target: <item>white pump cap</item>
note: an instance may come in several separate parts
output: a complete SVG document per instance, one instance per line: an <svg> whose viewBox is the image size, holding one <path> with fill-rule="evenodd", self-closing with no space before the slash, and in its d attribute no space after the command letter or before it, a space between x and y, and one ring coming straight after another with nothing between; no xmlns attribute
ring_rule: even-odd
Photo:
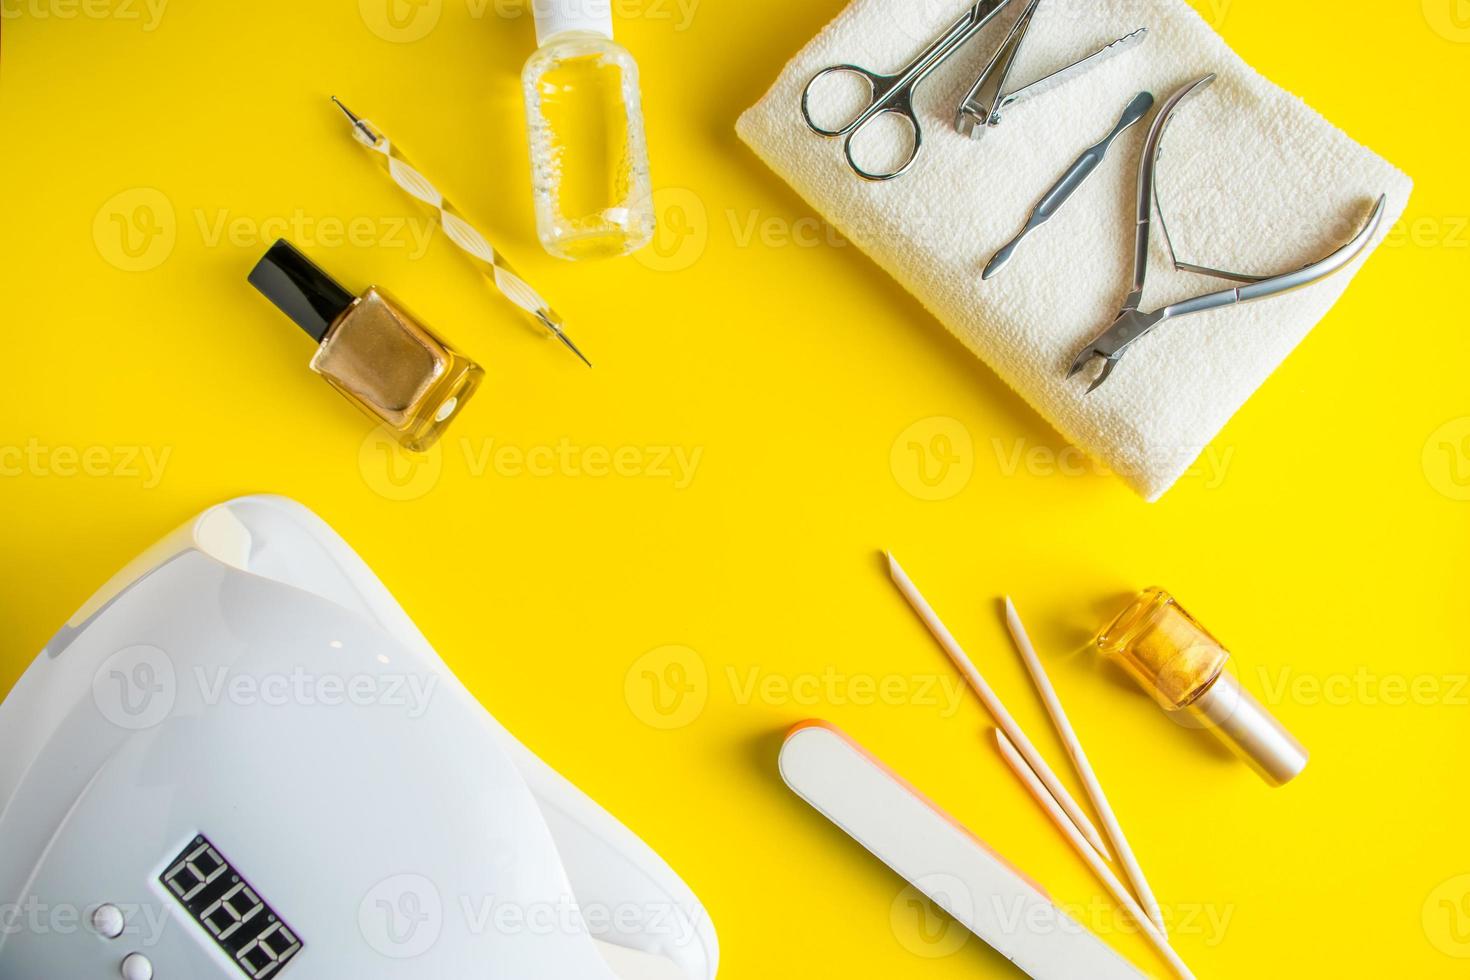
<svg viewBox="0 0 1470 980"><path fill-rule="evenodd" d="M611 38L613 34L613 18L610 0L532 0L536 24L538 45L544 44L555 35L569 31L587 31Z"/></svg>

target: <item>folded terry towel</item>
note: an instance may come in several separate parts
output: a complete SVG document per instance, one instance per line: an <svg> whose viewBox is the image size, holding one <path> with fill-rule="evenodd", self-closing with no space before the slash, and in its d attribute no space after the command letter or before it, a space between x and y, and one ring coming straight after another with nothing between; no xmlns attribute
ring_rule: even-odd
<svg viewBox="0 0 1470 980"><path fill-rule="evenodd" d="M819 69L844 62L893 73L963 13L961 0L856 0L789 64L769 93L738 120L738 134L829 221L887 270L1069 439L1099 459L1151 501L1162 495L1191 465L1231 417L1338 300L1358 266L1300 293L1168 322L1131 350L1105 386L1089 396L1086 379L1064 377L1077 352L1112 321L1130 288L1137 166L1150 117L1119 140L1101 169L1050 223L1030 236L1000 277L984 283L979 276L990 256L1019 229L1039 197L1083 150L1108 132L1131 97L1146 88L1161 102L1178 87L1213 70L1220 79L1177 112L1159 166L1159 192L1180 261L1245 273L1276 274L1320 258L1356 233L1381 193L1389 203L1374 249L1406 208L1412 181L1245 64L1184 0L1044 0L1011 79L1022 85L1142 26L1150 28L1147 41L1064 86L1009 108L1003 123L976 145L953 130L954 109L1015 18L1006 12L920 87L915 105L924 127L924 149L910 174L885 184L861 182L844 164L841 141L818 138L806 128L799 111L802 88ZM1145 310L1222 287L1223 283L1174 270L1156 220Z"/></svg>

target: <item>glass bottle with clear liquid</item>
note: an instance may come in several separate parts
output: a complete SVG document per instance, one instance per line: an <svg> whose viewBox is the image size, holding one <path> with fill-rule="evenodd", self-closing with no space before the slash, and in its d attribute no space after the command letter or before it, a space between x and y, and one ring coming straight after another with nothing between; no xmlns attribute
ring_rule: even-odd
<svg viewBox="0 0 1470 980"><path fill-rule="evenodd" d="M612 40L611 0L534 0L539 48L525 66L522 77L528 116L534 196L539 240L551 255L571 260L613 257L632 253L651 242L655 226L637 65L630 53Z"/></svg>

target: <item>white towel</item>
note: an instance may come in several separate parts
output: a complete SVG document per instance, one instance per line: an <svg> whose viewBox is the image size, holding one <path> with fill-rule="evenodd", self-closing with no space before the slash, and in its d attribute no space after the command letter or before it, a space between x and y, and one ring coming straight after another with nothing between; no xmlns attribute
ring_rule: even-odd
<svg viewBox="0 0 1470 980"><path fill-rule="evenodd" d="M840 140L821 139L806 128L799 111L802 88L819 69L848 61L881 72L896 72L965 11L960 0L856 0L789 64L769 93L738 120L738 134L834 226L867 252L1071 441L1099 459L1149 500L1156 500L1188 469L1231 417L1335 304L1361 264L1303 292L1165 323L1126 354L1106 386L1087 394L1091 373L1069 380L1065 373L1078 352L1114 319L1131 285L1137 165L1150 118L1119 139L1103 166L1056 218L1031 235L999 277L984 283L979 276L991 255L1017 232L1041 195L1083 150L1109 132L1133 94L1149 89L1161 102L1178 87L1211 71L1220 79L1175 114L1159 165L1160 196L1180 261L1246 273L1275 274L1318 259L1355 235L1381 193L1389 203L1374 249L1402 214L1413 186L1408 178L1248 66L1184 0L1043 0L1012 79L1022 85L1140 27L1149 27L1147 41L1060 88L1011 107L1002 124L976 145L953 130L955 108L1015 18L1006 12L922 85L915 103L924 127L924 149L910 174L885 184L862 182L846 168ZM1156 220L1145 311L1225 285L1173 270Z"/></svg>

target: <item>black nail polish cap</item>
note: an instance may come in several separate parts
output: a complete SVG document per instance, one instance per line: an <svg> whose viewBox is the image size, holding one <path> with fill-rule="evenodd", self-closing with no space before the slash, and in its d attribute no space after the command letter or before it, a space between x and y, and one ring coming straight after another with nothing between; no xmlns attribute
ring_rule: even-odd
<svg viewBox="0 0 1470 980"><path fill-rule="evenodd" d="M332 325L355 301L355 297L285 239L275 243L250 273L248 281L317 342L321 342Z"/></svg>

